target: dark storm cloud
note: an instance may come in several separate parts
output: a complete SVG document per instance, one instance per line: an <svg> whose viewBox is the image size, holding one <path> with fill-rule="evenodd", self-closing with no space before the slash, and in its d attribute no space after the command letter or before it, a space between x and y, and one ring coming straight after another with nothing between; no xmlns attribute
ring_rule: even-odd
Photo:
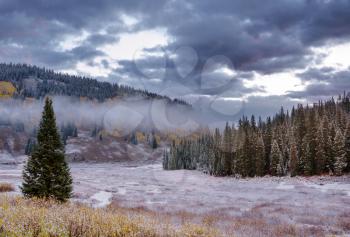
<svg viewBox="0 0 350 237"><path fill-rule="evenodd" d="M219 54L228 56L232 61L237 69L246 70L256 70L264 73L268 73L291 68L304 68L309 62L305 57L312 54L309 50L310 46L323 44L328 40L348 39L350 32L348 25L350 14L350 1L328 1L314 0L296 1L288 0L275 1L271 0L265 1L235 1L225 0L219 1L192 1L181 13L171 10L163 20L156 19L163 22L175 39L174 44L194 47L201 58L205 59L211 56ZM279 61L280 57L284 62L275 63L266 61L274 60ZM173 4L178 8L179 2Z"/></svg>
<svg viewBox="0 0 350 237"><path fill-rule="evenodd" d="M102 51L97 50L91 47L85 46L79 46L74 48L68 53L71 53L73 57L77 60L83 60L105 55Z"/></svg>
<svg viewBox="0 0 350 237"><path fill-rule="evenodd" d="M19 0L2 0L0 3L0 51L16 51L16 57L12 56L7 58L2 54L1 60L8 62L23 62L60 69L74 66L79 60L84 60L91 57L102 55L95 47L118 41L118 34L127 30L121 19L121 13L131 14L136 12L148 14L155 10L157 6L161 7L162 2L158 1L152 1L152 3L141 1L124 1L104 0L100 1L86 0L64 1L53 0L51 1L35 0L31 1ZM91 34L85 41L74 49L63 52L57 49L62 41L68 36L81 36L83 31ZM100 34L99 31L113 27L114 33ZM15 44L21 47L16 50L15 48L9 49ZM24 58L32 58L29 60Z"/></svg>
<svg viewBox="0 0 350 237"><path fill-rule="evenodd" d="M111 73L109 80L115 80L137 86L142 78L142 86L160 92L172 82L178 83L200 94L222 94L222 87L216 85L222 81L220 75L216 75L217 79L209 92L198 88L202 83L203 70L208 60L217 55L224 55L230 60L237 71L235 91L240 91L244 94L252 91L244 86L242 79L250 79L253 71L263 74L267 74L294 69L306 69L311 62L319 63L323 59L309 48L349 40L350 34L350 0L260 0L238 1L226 0L216 1L208 0L178 1L166 0L145 1L127 0L80 0L66 1L52 0L48 1L40 0L1 0L0 5L0 61L27 62L56 69L72 69L77 62L83 61L95 66L94 59L105 54L97 48L106 44L117 42L121 33L164 27L171 40L169 44L164 47L164 51L175 54L179 46L190 46L196 53L198 58L193 69L184 76L178 73L187 70L183 64L177 64L167 59L165 73L162 67L163 59L152 56L137 61L129 60L118 61L120 66ZM349 88L346 72L336 72L330 69L310 70L297 76L312 83L302 92L291 92L289 96L302 97L311 94L330 94L344 87ZM90 35L72 49L59 49L60 44L68 36L81 36L85 31ZM124 24L122 14L134 16L140 21L131 27ZM104 59L99 65L105 68L110 68L112 63ZM159 76L164 85L158 81L153 76L149 77L146 73L153 73ZM254 88L253 92L262 89Z"/></svg>

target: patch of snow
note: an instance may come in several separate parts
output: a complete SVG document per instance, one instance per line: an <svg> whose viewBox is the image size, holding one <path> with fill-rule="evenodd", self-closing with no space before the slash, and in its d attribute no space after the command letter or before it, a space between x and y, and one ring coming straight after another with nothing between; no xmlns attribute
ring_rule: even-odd
<svg viewBox="0 0 350 237"><path fill-rule="evenodd" d="M66 146L66 154L79 153L83 152L80 150L82 149L77 146L73 144L69 144L67 145Z"/></svg>
<svg viewBox="0 0 350 237"><path fill-rule="evenodd" d="M127 191L126 188L120 188L122 187L118 188L117 194L118 193L120 195L126 195Z"/></svg>
<svg viewBox="0 0 350 237"><path fill-rule="evenodd" d="M282 183L279 183L277 187L276 188L276 189L285 190L291 190L295 188L295 186L290 184L286 184L285 182L280 182Z"/></svg>
<svg viewBox="0 0 350 237"><path fill-rule="evenodd" d="M303 184L308 187L316 189L324 193L331 191L338 191L346 193L349 197L350 195L350 184L340 183L332 183L320 184L304 182Z"/></svg>
<svg viewBox="0 0 350 237"><path fill-rule="evenodd" d="M104 191L101 191L97 193L90 197L90 199L92 202L92 206L97 208L101 208L106 206L111 203L112 195L113 197L112 193Z"/></svg>
<svg viewBox="0 0 350 237"><path fill-rule="evenodd" d="M147 199L146 204L153 205L165 205L168 203L165 201L154 201L148 200Z"/></svg>

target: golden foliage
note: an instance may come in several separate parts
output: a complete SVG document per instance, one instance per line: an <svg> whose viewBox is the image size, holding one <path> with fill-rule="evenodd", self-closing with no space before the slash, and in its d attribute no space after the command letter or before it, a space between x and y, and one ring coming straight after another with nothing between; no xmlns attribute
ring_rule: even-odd
<svg viewBox="0 0 350 237"><path fill-rule="evenodd" d="M146 137L145 137L144 133L140 132L136 132L136 135L137 141L142 143L146 141Z"/></svg>
<svg viewBox="0 0 350 237"><path fill-rule="evenodd" d="M12 83L11 82L1 81L0 82L0 98L7 98L11 97L15 94L16 90L16 89Z"/></svg>

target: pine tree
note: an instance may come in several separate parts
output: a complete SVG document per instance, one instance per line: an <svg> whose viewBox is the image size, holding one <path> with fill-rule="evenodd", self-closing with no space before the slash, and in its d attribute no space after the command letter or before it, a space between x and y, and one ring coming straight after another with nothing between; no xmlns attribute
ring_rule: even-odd
<svg viewBox="0 0 350 237"><path fill-rule="evenodd" d="M316 145L316 149L315 166L316 164L315 170L316 174L322 174L326 169L326 155L325 146L326 146L324 138L322 123L321 123L317 131L316 138L317 143Z"/></svg>
<svg viewBox="0 0 350 237"><path fill-rule="evenodd" d="M347 127L345 133L345 144L346 160L347 166L345 170L347 171L345 172L350 172L350 120L347 124Z"/></svg>
<svg viewBox="0 0 350 237"><path fill-rule="evenodd" d="M336 175L342 175L344 170L346 167L346 160L345 143L345 139L340 129L337 129L336 134L334 141L334 151L335 157L334 170Z"/></svg>
<svg viewBox="0 0 350 237"><path fill-rule="evenodd" d="M278 173L275 173L279 176L283 176L285 173L284 167L283 162L284 164L283 159L283 157L282 152L279 158L279 162L278 163L276 172Z"/></svg>
<svg viewBox="0 0 350 237"><path fill-rule="evenodd" d="M223 168L223 174L221 175L231 175L232 173L232 165L233 153L232 134L231 127L226 123L223 140L223 156L221 162L222 163L221 165Z"/></svg>
<svg viewBox="0 0 350 237"><path fill-rule="evenodd" d="M252 146L251 140L248 135L247 132L244 138L241 153L240 152L241 158L241 166L242 164L241 170L240 172L243 177L252 176L252 168L253 170L252 163L252 155L251 157L252 150L251 152Z"/></svg>
<svg viewBox="0 0 350 237"><path fill-rule="evenodd" d="M221 176L224 175L224 169L222 159L223 159L222 144L222 138L220 132L221 131L217 128L215 129L214 138L214 144L213 148L214 148L213 172L214 170L213 174L217 176Z"/></svg>
<svg viewBox="0 0 350 237"><path fill-rule="evenodd" d="M65 201L71 197L72 189L72 179L68 165L65 160L64 149L57 127L51 99L46 99L39 130L37 136L37 144L28 161L23 170L23 181L21 189L25 197L53 198L60 201Z"/></svg>
<svg viewBox="0 0 350 237"><path fill-rule="evenodd" d="M264 130L263 136L264 140L265 152L265 173L267 173L269 172L270 164L270 157L272 141L272 129L271 118L269 117L268 116L266 124L266 128Z"/></svg>
<svg viewBox="0 0 350 237"><path fill-rule="evenodd" d="M290 173L292 177L296 176L298 173L298 161L297 150L297 146L295 141L294 136L292 136L290 144L290 152L289 156L290 162Z"/></svg>
<svg viewBox="0 0 350 237"><path fill-rule="evenodd" d="M169 154L167 150L164 150L163 155L163 164L162 162L163 166L163 169L168 170L169 168Z"/></svg>
<svg viewBox="0 0 350 237"><path fill-rule="evenodd" d="M313 175L315 172L315 160L316 156L317 136L316 138L317 133L316 118L315 110L313 107L308 114L307 135L306 133L307 140L309 147L309 151L307 162L307 169L308 175Z"/></svg>
<svg viewBox="0 0 350 237"><path fill-rule="evenodd" d="M300 166L302 173L302 174L307 175L312 175L312 164L311 159L310 144L307 138L309 137L305 136L304 140L303 138L302 150L302 154L300 158L301 162Z"/></svg>
<svg viewBox="0 0 350 237"><path fill-rule="evenodd" d="M326 167L329 172L332 173L334 172L335 155L334 144L336 132L334 123L329 123L329 124L326 135L325 133L324 135L326 142L327 140L325 148L326 152Z"/></svg>
<svg viewBox="0 0 350 237"><path fill-rule="evenodd" d="M278 166L282 156L280 149L276 140L273 140L272 145L270 157L270 171L271 175L276 176L278 171Z"/></svg>
<svg viewBox="0 0 350 237"><path fill-rule="evenodd" d="M256 157L256 172L257 176L264 176L265 174L265 148L263 138L261 133L259 133L256 145L255 153Z"/></svg>

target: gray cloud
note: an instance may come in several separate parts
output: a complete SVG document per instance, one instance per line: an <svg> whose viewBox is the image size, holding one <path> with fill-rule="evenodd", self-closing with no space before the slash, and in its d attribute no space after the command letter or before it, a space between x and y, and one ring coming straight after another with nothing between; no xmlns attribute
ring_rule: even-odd
<svg viewBox="0 0 350 237"><path fill-rule="evenodd" d="M303 73L298 74L299 78L306 82L311 83L305 87L307 88L303 91L292 91L288 93L288 96L295 98L302 98L313 97L320 98L326 96L333 96L343 92L345 90L349 90L350 86L350 69L346 70L338 70L334 68L330 67L324 67L319 69L315 68L311 68Z"/></svg>
<svg viewBox="0 0 350 237"><path fill-rule="evenodd" d="M99 1L89 0L62 1L56 0L47 1L37 0L30 1L20 0L1 0L0 5L0 60L7 62L24 62L56 69L71 69L81 60L93 66L93 59L104 54L98 47L119 41L120 34L161 27L165 28L171 39L170 43L163 48L166 53L166 70L161 66L165 59L155 56L150 56L141 60L134 61L123 60L118 62L121 67L117 68L109 75L108 80L160 92L176 84L186 87L195 94L219 96L229 89L236 96L263 90L260 88L249 89L244 86L242 79L251 79L253 70L264 75L294 69L307 69L312 61L318 63L322 58L309 49L314 46L323 46L338 42L348 41L350 36L350 1L344 0L267 0L263 2L259 0L241 1L224 0L220 1L202 0L187 1L183 0L172 1L168 0L145 1L127 0L103 0ZM301 98L309 96L318 96L331 95L349 87L349 72L336 70L331 68L310 69L298 75L301 79L310 83L303 92L290 92L287 96ZM218 55L224 55L230 60L237 73L228 84L220 85L220 81L225 80L224 75L214 75L209 89L205 90L201 87L202 83L203 69L208 59ZM187 46L193 48L197 58L192 70L187 68L188 63L178 64L168 56L177 53L177 49L182 46ZM58 46L68 37L81 35L86 31L90 35L73 49L61 50ZM139 22L131 27L124 24L122 14L138 17ZM192 54L179 55L181 62L194 63L188 57ZM103 60L98 66L111 69L111 62ZM266 98L267 103L274 103L274 99ZM189 72L185 75L178 74L185 71ZM149 77L148 72L154 74Z"/></svg>

